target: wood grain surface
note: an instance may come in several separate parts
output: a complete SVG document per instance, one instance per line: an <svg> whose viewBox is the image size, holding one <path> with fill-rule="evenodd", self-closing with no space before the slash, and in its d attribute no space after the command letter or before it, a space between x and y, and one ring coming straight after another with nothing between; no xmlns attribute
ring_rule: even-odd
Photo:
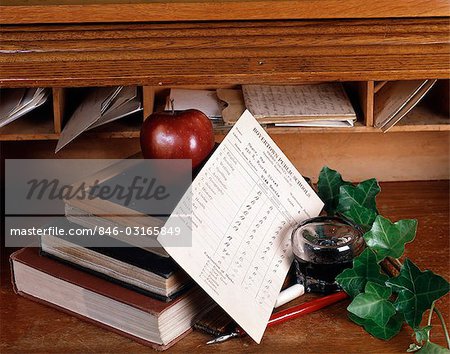
<svg viewBox="0 0 450 354"><path fill-rule="evenodd" d="M64 116L66 105L66 99L68 98L63 88L53 88L52 91L53 110L54 132L57 134L61 133L64 121Z"/></svg>
<svg viewBox="0 0 450 354"><path fill-rule="evenodd" d="M41 117L45 119L34 119L31 117L20 119L4 127L0 128L0 141L39 140L58 140L61 134L54 131L54 125L50 118L50 112L48 117ZM423 110L417 110L420 112L414 112L395 126L389 130L389 134L401 132L419 133L424 132L450 132L450 124L448 118L426 114L422 115ZM365 133L378 134L383 135L382 131L378 128L364 126L361 122L356 122L354 128L340 127L276 127L272 126L265 128L269 133L278 135L285 134L307 134L354 134ZM138 138L140 134L141 122L135 119L125 120L110 123L109 124L83 133L93 139L126 138ZM216 127L215 131L217 135L221 135L225 134L229 131L230 127Z"/></svg>
<svg viewBox="0 0 450 354"><path fill-rule="evenodd" d="M349 81L442 78L449 78L450 44L448 18L429 18L425 19L373 19L364 20L219 22L148 24L98 24L2 26L0 30L0 87L33 86L66 87L77 86L137 85L167 87L183 85L233 85L245 83L294 84L303 81Z"/></svg>
<svg viewBox="0 0 450 354"><path fill-rule="evenodd" d="M2 247L1 268L0 312L1 316L0 329L0 352L5 353L22 353L26 352L41 353L116 353L120 352L147 353L152 349L53 309L33 302L13 294L9 280L7 257L12 250ZM328 308L271 328L267 330L261 344L257 345L248 338L236 339L213 346L206 346L205 342L211 337L195 331L171 349L167 353L210 353L214 352L231 353L350 353L404 353L411 342L411 330L405 326L399 335L389 342L373 338L348 320L345 308L349 301L345 301ZM450 275L449 250L449 180L436 182L417 182L383 183L378 202L380 212L394 221L403 218L417 218L419 222L417 237L414 243L407 245L406 254L422 269L429 269L449 279ZM448 324L450 320L449 295L437 303ZM444 339L441 331L437 325L432 334L433 341L444 345ZM286 306L304 301L313 296L309 295Z"/></svg>
<svg viewBox="0 0 450 354"><path fill-rule="evenodd" d="M389 0L379 0L375 2L369 2L362 0L242 0L141 0L134 1L126 0L103 1L99 0L88 1L76 0L18 0L2 0L0 8L0 23L6 24L31 23L107 22L179 21L244 20L308 19L357 18L414 17L449 16L449 6L447 0L399 0L394 2Z"/></svg>

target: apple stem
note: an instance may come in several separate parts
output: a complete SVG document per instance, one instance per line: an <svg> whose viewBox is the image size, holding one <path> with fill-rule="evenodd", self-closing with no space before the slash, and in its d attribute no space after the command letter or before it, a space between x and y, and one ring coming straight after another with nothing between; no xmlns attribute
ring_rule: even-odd
<svg viewBox="0 0 450 354"><path fill-rule="evenodd" d="M170 103L172 114L173 116L175 112L174 107L174 99L170 99Z"/></svg>

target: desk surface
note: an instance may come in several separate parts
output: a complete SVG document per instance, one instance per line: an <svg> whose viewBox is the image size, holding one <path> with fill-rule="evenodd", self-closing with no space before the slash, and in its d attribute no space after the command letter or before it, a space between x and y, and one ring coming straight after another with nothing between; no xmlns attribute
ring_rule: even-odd
<svg viewBox="0 0 450 354"><path fill-rule="evenodd" d="M14 294L9 283L9 274L7 257L12 250L2 248L2 257L0 303L0 352L5 353L30 352L37 353L41 352L52 353L75 352L91 353L98 352L149 352L149 348L63 313L20 297ZM194 332L170 349L168 353L204 352L250 352L285 353L292 352L315 353L355 353L359 352L372 353L398 353L405 352L411 340L411 330L405 327L397 337L389 342L374 339L348 320L345 308L349 303L345 301L320 311L288 322L267 330L260 345L255 344L248 338L237 339L211 347L204 344L210 338L202 333ZM417 237L414 243L407 246L406 254L422 269L427 268L449 279L450 275L449 258L449 181L439 181L437 182L418 182L384 183L378 201L380 213L393 220L404 218L417 218L419 222ZM448 295L437 304L448 323L450 322L449 296ZM436 326L432 333L432 340L444 346L443 331ZM306 299L298 299L297 304Z"/></svg>

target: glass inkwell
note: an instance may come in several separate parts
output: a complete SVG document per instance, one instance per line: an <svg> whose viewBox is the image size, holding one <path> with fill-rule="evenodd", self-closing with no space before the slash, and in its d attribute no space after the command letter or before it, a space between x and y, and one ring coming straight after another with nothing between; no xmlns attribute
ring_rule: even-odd
<svg viewBox="0 0 450 354"><path fill-rule="evenodd" d="M351 268L353 259L361 253L365 246L362 229L351 221L343 218L323 216L309 219L302 222L295 228L292 234L292 245L298 281L301 284L305 286L305 291L310 292L331 293L341 289L335 280L337 275L347 268Z"/></svg>

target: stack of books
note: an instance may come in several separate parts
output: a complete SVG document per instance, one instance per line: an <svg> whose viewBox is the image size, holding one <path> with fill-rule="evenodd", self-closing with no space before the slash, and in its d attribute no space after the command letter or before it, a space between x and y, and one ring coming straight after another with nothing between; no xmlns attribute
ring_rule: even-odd
<svg viewBox="0 0 450 354"><path fill-rule="evenodd" d="M46 232L41 236L40 249L25 248L14 253L11 257L12 277L14 288L18 294L61 310L160 350L166 349L189 333L197 319L215 304L170 257L160 248L142 248L105 235L92 234L95 222L101 225L112 221L94 214L89 205L78 206L82 214L89 214L90 226L82 225L83 218L69 214L74 211L69 202L66 206L66 218L60 217L57 222L45 228ZM86 235L97 237L110 237L114 247L105 247L103 242L100 247L86 247L85 242ZM94 199L96 205L103 201ZM69 222L69 218L80 223Z"/></svg>

